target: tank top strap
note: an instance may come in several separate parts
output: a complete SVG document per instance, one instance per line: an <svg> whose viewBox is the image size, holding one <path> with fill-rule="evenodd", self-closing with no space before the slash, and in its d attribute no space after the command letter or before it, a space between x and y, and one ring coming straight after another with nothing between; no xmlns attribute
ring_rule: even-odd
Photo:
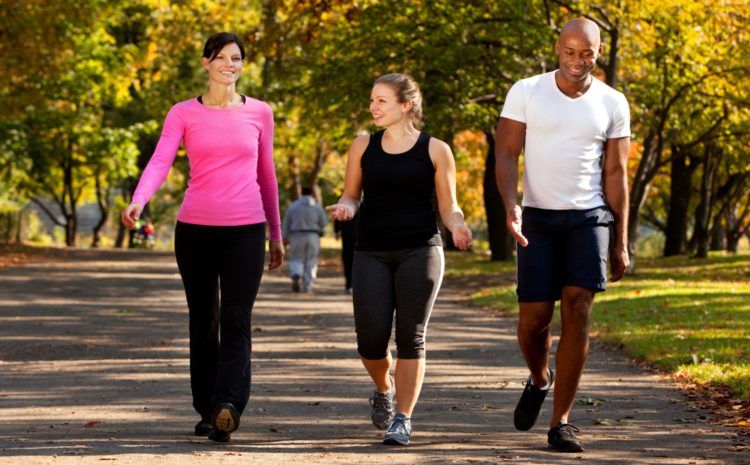
<svg viewBox="0 0 750 465"><path fill-rule="evenodd" d="M370 140L369 144L371 144L375 147L381 147L382 145L382 140L384 133L385 130L383 129L370 134Z"/></svg>
<svg viewBox="0 0 750 465"><path fill-rule="evenodd" d="M431 138L431 135L425 132L421 132L419 136L418 140L415 146L415 152L421 156L425 157L429 160L430 159L429 154L429 142Z"/></svg>

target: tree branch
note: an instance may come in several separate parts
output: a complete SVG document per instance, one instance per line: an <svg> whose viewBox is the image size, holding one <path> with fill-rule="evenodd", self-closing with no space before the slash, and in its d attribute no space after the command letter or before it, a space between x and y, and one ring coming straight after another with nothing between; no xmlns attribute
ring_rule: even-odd
<svg viewBox="0 0 750 465"><path fill-rule="evenodd" d="M31 198L31 200L34 203L52 220L54 224L61 227L65 227L65 223L61 222L40 200L36 197Z"/></svg>

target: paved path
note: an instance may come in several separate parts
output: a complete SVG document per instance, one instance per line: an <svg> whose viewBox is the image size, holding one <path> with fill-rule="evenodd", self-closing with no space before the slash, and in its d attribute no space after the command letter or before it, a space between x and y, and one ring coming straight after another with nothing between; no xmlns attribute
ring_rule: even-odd
<svg viewBox="0 0 750 465"><path fill-rule="evenodd" d="M292 295L281 272L266 274L254 315L253 395L241 427L227 446L190 436L196 417L190 405L187 357L187 320L181 284L171 254L115 251L71 251L56 261L0 270L0 464L187 464L438 464L499 463L536 464L582 462L593 464L722 464L750 462L750 455L734 430L705 423L705 412L692 410L667 380L641 371L623 357L595 344L579 395L583 405L577 405L572 418L581 428L585 454L555 454L545 447L550 402L534 430L523 434L512 429L512 413L525 373L515 339L514 322L465 305L462 297L449 283L438 302L430 324L428 374L414 420L413 445L403 449L380 445L381 433L371 427L366 399L371 388L355 353L349 296L339 292L343 282L334 271L323 269L315 295Z"/></svg>

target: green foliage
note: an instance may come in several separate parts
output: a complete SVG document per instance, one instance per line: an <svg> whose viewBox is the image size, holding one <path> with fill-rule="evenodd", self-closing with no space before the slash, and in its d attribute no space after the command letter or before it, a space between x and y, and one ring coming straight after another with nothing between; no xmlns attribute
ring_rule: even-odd
<svg viewBox="0 0 750 465"><path fill-rule="evenodd" d="M740 230L750 222L742 213L750 188L749 142L750 22L741 4L716 0L701 3L682 0L616 2L539 0L525 1L372 0L313 2L286 0L211 0L168 2L157 0L25 1L0 4L4 39L0 44L0 95L4 107L0 123L0 209L13 210L35 196L53 197L71 219L78 203L119 187L124 205L129 189L153 150L153 139L170 105L201 93L206 81L200 62L201 46L210 34L227 29L244 38L248 57L239 91L270 102L276 114L276 162L283 205L294 198L300 185L314 183L321 187L325 203L334 199L342 189L343 163L350 140L360 132L371 130L368 100L374 78L389 72L409 72L421 84L425 97L426 131L454 145L459 171L459 195L469 220L483 230L480 181L487 147L477 135L495 128L507 89L517 79L556 68L554 41L559 28L569 18L586 14L602 26L604 43L600 75L628 95L633 117L634 140L631 173L635 186L634 209L645 205L653 226L665 220L670 192L668 177L672 146L678 145L698 154L709 145L718 146L723 158L713 178L714 193L740 175L743 182L712 208L712 221L737 222ZM172 211L180 196L172 192L153 200L154 211ZM184 180L187 169L184 159L177 162L175 179ZM692 182L698 184L703 170L699 167Z"/></svg>

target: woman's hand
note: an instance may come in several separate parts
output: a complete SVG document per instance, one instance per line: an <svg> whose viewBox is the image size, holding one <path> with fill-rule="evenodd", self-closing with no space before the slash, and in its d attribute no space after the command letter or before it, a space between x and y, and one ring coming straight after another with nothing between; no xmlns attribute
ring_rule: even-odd
<svg viewBox="0 0 750 465"><path fill-rule="evenodd" d="M352 219L356 213L354 208L352 206L342 203L337 203L326 207L325 210L330 212L330 217L334 220L344 221L348 221Z"/></svg>
<svg viewBox="0 0 750 465"><path fill-rule="evenodd" d="M455 226L451 229L453 244L461 250L466 250L472 248L472 233L470 229L464 224L460 224Z"/></svg>
<svg viewBox="0 0 750 465"><path fill-rule="evenodd" d="M129 205L123 210L121 218L123 224L126 228L131 230L135 229L136 225L136 221L139 219L144 207L144 206L139 203L134 202Z"/></svg>
<svg viewBox="0 0 750 465"><path fill-rule="evenodd" d="M284 248L281 240L269 240L269 256L268 269L271 270L278 268L282 264L284 255Z"/></svg>

